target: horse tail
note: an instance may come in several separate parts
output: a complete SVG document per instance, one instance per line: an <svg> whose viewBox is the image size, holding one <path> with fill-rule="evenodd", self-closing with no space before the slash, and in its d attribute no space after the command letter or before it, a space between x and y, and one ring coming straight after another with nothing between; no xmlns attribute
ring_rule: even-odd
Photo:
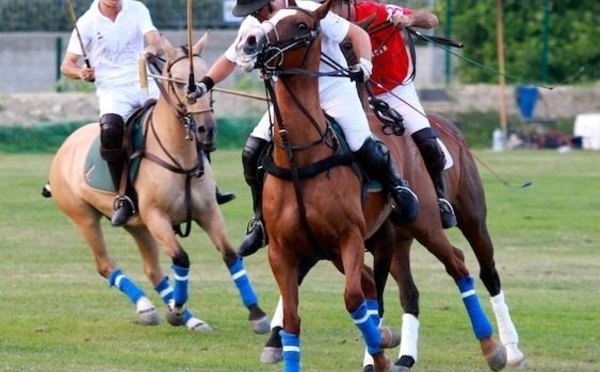
<svg viewBox="0 0 600 372"><path fill-rule="evenodd" d="M42 187L41 195L45 198L49 198L52 196L49 181Z"/></svg>

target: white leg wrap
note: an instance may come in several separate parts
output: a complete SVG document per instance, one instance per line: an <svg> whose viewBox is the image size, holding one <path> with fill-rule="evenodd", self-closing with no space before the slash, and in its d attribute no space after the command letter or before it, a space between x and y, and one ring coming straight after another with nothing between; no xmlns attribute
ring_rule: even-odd
<svg viewBox="0 0 600 372"><path fill-rule="evenodd" d="M518 334L510 316L508 307L505 302L503 291L502 290L499 294L491 298L492 309L495 315L498 327L499 337L502 344L506 347L507 355L507 360L509 364L517 363L524 359L524 356L517 346L519 341Z"/></svg>
<svg viewBox="0 0 600 372"><path fill-rule="evenodd" d="M414 315L405 313L403 315L402 322L401 343L399 353L399 357L404 355L412 357L416 364L417 360L417 355L418 333L420 324L418 319Z"/></svg>
<svg viewBox="0 0 600 372"><path fill-rule="evenodd" d="M510 316L508 307L505 302L502 290L499 294L491 298L491 302L493 311L495 315L497 321L499 332L499 336L500 340L504 345L511 344L516 344L519 342L517 333L513 323Z"/></svg>
<svg viewBox="0 0 600 372"><path fill-rule="evenodd" d="M279 327L283 327L283 308L282 299L279 295L279 299L271 321L271 329L272 329L279 326Z"/></svg>

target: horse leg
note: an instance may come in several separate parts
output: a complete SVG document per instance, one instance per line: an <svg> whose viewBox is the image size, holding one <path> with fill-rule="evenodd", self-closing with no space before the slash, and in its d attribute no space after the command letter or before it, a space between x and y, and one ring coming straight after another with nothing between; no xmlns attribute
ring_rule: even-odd
<svg viewBox="0 0 600 372"><path fill-rule="evenodd" d="M282 313L283 317L282 328L280 332L284 365L284 372L296 372L300 371L300 360L301 356L300 341L300 326L301 320L298 314L298 294L299 290L298 275L298 264L297 260L290 251L280 247L276 239L271 239L268 255L269 261L273 274L278 286L280 293Z"/></svg>
<svg viewBox="0 0 600 372"><path fill-rule="evenodd" d="M283 305L281 296L279 296L278 303L272 317L271 324L271 331L270 336L262 350L260 358L261 362L267 364L272 364L280 362L283 358L282 343L280 332L283 328ZM298 271L298 285L300 286L308 273L320 260L316 257L308 257L303 259L300 263Z"/></svg>
<svg viewBox="0 0 600 372"><path fill-rule="evenodd" d="M163 216L161 211L155 210L146 210L143 217L148 229L157 243L163 246L168 256L171 257L174 282L172 296L167 305L167 312L166 316L167 320L171 325L176 326L185 325L186 304L188 299L190 262L188 254L183 249L177 240L172 227L168 219Z"/></svg>
<svg viewBox="0 0 600 372"><path fill-rule="evenodd" d="M123 227L132 235L141 255L145 274L155 290L167 306L173 298L173 289L169 283L169 278L163 274L159 259L159 248L156 242L145 226L134 227L127 226ZM202 332L208 332L213 330L208 323L198 318L187 308L183 314L185 327L191 331Z"/></svg>
<svg viewBox="0 0 600 372"><path fill-rule="evenodd" d="M369 354L373 357L374 367L379 371L395 371L399 369L392 365L385 355L383 349L397 346L399 339L389 327L379 327L379 316L376 310L370 313L363 289L363 284L367 289L370 287L375 289L374 278L365 276L367 272L364 268L364 247L360 233L356 230L348 232L347 236L341 237L341 262L345 276L345 286L344 297L346 308L355 324L361 332ZM376 304L376 290L371 290L372 302ZM375 319L371 314L376 314Z"/></svg>
<svg viewBox="0 0 600 372"><path fill-rule="evenodd" d="M119 269L109 255L107 249L105 240L101 229L99 217L90 215L96 212L89 211L88 216L79 216L79 218L73 218L73 220L81 232L84 238L91 249L94 256L97 270L100 275L108 280L109 286L119 289L136 306L139 322L144 325L154 325L159 324L160 318L153 304L146 296L143 290L130 278Z"/></svg>
<svg viewBox="0 0 600 372"><path fill-rule="evenodd" d="M393 252L392 248L395 244L395 238L392 224L388 221L372 236L365 242L368 250L374 255L373 270L365 266L363 270L367 270L366 277L370 276L374 278L376 295L375 299L365 291L369 313L375 322L381 327L383 323L384 305L384 291L390 269L390 264ZM374 371L374 362L366 347L363 359L363 372L369 372ZM368 289L368 283L363 280L363 290Z"/></svg>
<svg viewBox="0 0 600 372"><path fill-rule="evenodd" d="M501 283L499 275L495 266L493 255L494 251L493 246L485 221L485 203L470 203L465 207L458 208L459 227L465 237L471 246L480 266L480 277L488 292L498 328L499 337L507 352L507 364L512 367L522 367L526 363L524 353L518 348L519 337L515 326L511 318L508 307L505 301L505 295L501 288Z"/></svg>
<svg viewBox="0 0 600 372"><path fill-rule="evenodd" d="M418 351L418 333L420 324L418 319L419 315L419 292L414 282L410 267L410 249L413 239L399 239L396 244L390 267L390 272L399 287L400 296L400 300L404 313L402 319L401 344L397 360L394 365L402 367L406 370L410 370L417 361Z"/></svg>
<svg viewBox="0 0 600 372"><path fill-rule="evenodd" d="M441 229L437 230L433 228L429 228L425 234L424 231L417 231L415 235L419 242L438 258L444 265L448 274L453 278L459 289L472 326L475 337L479 340L482 353L487 362L489 368L495 371L503 369L506 365L506 350L503 345L496 342L493 338L493 330L490 322L482 308L474 287L474 281L465 265L464 255L462 251L452 246Z"/></svg>
<svg viewBox="0 0 600 372"><path fill-rule="evenodd" d="M213 243L222 255L223 260L229 271L238 291L244 305L249 311L249 320L253 331L258 334L268 333L270 329L270 322L268 317L258 304L258 296L256 295L248 275L245 269L242 258L232 248L227 238L226 234L224 221L219 209L215 205L211 212L204 213L198 223L207 233Z"/></svg>

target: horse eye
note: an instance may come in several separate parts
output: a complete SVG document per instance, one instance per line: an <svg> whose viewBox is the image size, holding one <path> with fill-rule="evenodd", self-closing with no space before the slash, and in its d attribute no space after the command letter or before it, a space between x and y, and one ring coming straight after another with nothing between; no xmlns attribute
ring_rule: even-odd
<svg viewBox="0 0 600 372"><path fill-rule="evenodd" d="M174 84L176 89L179 90L180 90L184 89L186 84L182 82L175 82Z"/></svg>
<svg viewBox="0 0 600 372"><path fill-rule="evenodd" d="M299 30L303 31L307 29L308 28L306 24L307 23L302 23L304 22L300 23L299 23L297 27L298 27Z"/></svg>
<svg viewBox="0 0 600 372"><path fill-rule="evenodd" d="M351 42L347 42L342 44L342 48L345 50L349 50L353 49L353 46Z"/></svg>

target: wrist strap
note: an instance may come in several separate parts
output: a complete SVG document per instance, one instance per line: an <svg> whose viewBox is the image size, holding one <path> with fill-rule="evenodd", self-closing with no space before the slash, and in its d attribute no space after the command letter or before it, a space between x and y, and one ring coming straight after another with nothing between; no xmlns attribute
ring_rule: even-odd
<svg viewBox="0 0 600 372"><path fill-rule="evenodd" d="M213 80L213 79L208 76L204 76L201 80L200 82L206 85L207 89L207 91L209 91L213 88L215 84Z"/></svg>

